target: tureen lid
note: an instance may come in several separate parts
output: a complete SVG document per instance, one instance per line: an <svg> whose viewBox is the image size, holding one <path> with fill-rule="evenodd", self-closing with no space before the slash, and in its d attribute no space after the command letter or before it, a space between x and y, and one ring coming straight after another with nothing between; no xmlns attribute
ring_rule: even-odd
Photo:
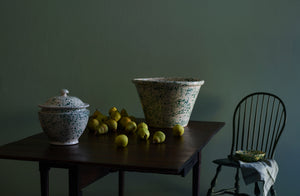
<svg viewBox="0 0 300 196"><path fill-rule="evenodd" d="M89 104L82 102L79 98L66 95L70 92L66 89L63 89L60 91L62 95L49 98L44 104L39 104L38 106L42 108L56 108L63 109L61 108L71 109L84 108L89 107Z"/></svg>

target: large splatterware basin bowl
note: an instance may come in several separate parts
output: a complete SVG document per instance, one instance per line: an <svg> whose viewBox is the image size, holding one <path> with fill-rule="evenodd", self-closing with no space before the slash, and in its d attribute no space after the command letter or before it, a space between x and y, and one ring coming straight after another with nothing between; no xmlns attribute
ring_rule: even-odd
<svg viewBox="0 0 300 196"><path fill-rule="evenodd" d="M192 78L172 78L160 77L158 78L137 78L132 80L135 85L140 99L147 124L152 127L169 128L173 127L174 125L179 124L183 126L187 126L196 100L199 93L201 87L205 81Z"/></svg>
<svg viewBox="0 0 300 196"><path fill-rule="evenodd" d="M90 113L88 109L85 109L90 105L85 103L76 97L68 96L69 90L63 89L60 96L56 96L49 99L44 104L40 104L41 109L38 113L41 126L43 130L48 137L51 144L60 145L70 145L77 144L79 138L82 134L86 127Z"/></svg>

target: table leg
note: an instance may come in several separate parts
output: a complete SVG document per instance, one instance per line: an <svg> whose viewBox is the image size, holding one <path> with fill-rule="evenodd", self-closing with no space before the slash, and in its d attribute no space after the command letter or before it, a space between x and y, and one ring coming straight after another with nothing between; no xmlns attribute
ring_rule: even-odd
<svg viewBox="0 0 300 196"><path fill-rule="evenodd" d="M41 196L49 196L49 172L50 168L42 163L40 161L39 165L40 175L41 193Z"/></svg>
<svg viewBox="0 0 300 196"><path fill-rule="evenodd" d="M200 192L200 175L201 159L201 150L198 154L198 160L194 166L193 167L193 183L192 187L193 185L192 195L195 196L199 196Z"/></svg>
<svg viewBox="0 0 300 196"><path fill-rule="evenodd" d="M119 196L124 196L124 171L123 170L119 170Z"/></svg>
<svg viewBox="0 0 300 196"><path fill-rule="evenodd" d="M69 196L82 196L82 192L80 188L80 181L79 170L77 166L73 166L75 167L70 167L69 170Z"/></svg>

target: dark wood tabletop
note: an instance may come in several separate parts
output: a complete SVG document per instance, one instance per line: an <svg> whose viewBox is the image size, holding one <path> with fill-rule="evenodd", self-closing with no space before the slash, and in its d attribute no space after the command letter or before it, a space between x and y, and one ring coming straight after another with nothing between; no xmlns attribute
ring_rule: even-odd
<svg viewBox="0 0 300 196"><path fill-rule="evenodd" d="M114 139L117 134L113 133L97 136L91 134L87 131L81 136L77 145L65 146L57 146L49 144L46 136L43 132L26 138L0 147L0 158L5 159L11 159L31 161L48 161L64 163L96 165L111 168L120 169L128 171L153 172L157 173L180 174L185 175L187 167L194 154L200 151L208 142L213 135L224 126L224 122L206 122L190 121L189 125L185 129L185 134L181 137L176 137L172 135L172 129L164 129L150 128L150 133L160 129L166 133L166 141L161 144L153 144L151 140L145 141L139 139L136 134L129 135L129 140L127 148L117 148L114 143Z"/></svg>
<svg viewBox="0 0 300 196"><path fill-rule="evenodd" d="M118 148L114 143L114 139L120 133L110 133L97 136L85 131L79 140L79 144L67 146L60 146L49 144L47 136L43 133L37 134L18 141L7 144L0 147L0 159L9 159L39 162L41 189L41 196L49 196L49 168L56 167L64 168L69 170L69 196L82 196L82 189L102 177L112 172L119 171L119 196L124 196L124 171L131 171L179 175L184 176L192 169L193 171L192 196L199 196L200 173L201 161L201 151L209 141L226 123L220 122L210 122L190 121L183 136L179 137L173 136L171 128L167 129L149 128L151 134L158 130L163 131L166 135L166 142L159 144L152 143L152 136L148 141L140 140L135 133L128 136L128 145L124 148Z"/></svg>

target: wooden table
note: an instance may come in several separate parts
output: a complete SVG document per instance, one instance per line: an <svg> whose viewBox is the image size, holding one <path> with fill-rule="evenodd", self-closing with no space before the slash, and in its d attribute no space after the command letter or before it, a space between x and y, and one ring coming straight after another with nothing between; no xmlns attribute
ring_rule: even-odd
<svg viewBox="0 0 300 196"><path fill-rule="evenodd" d="M57 146L49 144L46 135L42 133L34 135L16 142L10 143L0 147L0 159L9 159L39 162L41 186L41 196L49 196L49 168L65 168L69 170L69 196L78 196L82 195L81 189L98 179L112 172L119 172L119 195L124 195L124 171L145 172L186 176L189 171L193 168L193 177L192 192L193 196L199 196L200 171L201 159L201 151L211 138L215 134L224 126L224 122L208 122L190 121L188 125L185 129L185 134L181 137L173 137L171 129L159 129L165 132L166 136L166 141L161 144L153 144L152 142L139 140L135 134L129 136L129 142L127 147L122 149L116 147L114 143L115 133L105 134L107 135L96 136L86 132L80 137L79 144L70 146ZM151 134L158 129L150 128Z"/></svg>

